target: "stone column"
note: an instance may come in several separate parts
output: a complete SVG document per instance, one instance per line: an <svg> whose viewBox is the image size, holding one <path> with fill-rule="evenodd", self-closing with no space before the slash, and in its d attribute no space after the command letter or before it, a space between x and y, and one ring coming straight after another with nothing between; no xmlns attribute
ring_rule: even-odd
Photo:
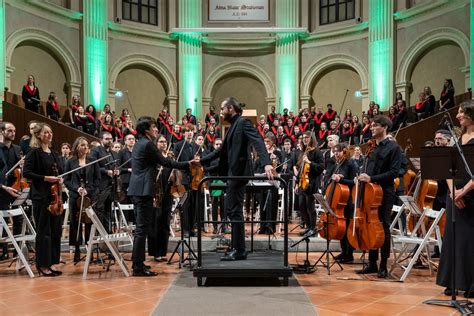
<svg viewBox="0 0 474 316"><path fill-rule="evenodd" d="M83 64L84 68L83 72L84 88L84 105L93 104L97 110L101 110L108 101L108 7L108 1L98 0L84 0L83 5L83 19L82 23L83 45Z"/></svg>
<svg viewBox="0 0 474 316"><path fill-rule="evenodd" d="M393 15L394 5L394 1L390 0L369 0L369 45L368 49L369 71L369 99L374 101L379 104L382 110L388 110L394 99L394 20Z"/></svg>
<svg viewBox="0 0 474 316"><path fill-rule="evenodd" d="M3 114L2 101L4 101L4 89L6 86L6 71L7 73L6 64L6 40L5 17L5 0L0 0L0 87L2 90L0 94L0 118L3 118Z"/></svg>
<svg viewBox="0 0 474 316"><path fill-rule="evenodd" d="M178 116L176 116L177 122L183 116L187 108L191 108L194 115L198 118L202 118L202 47L201 34L184 33L178 35L178 43L179 91L179 103ZM178 19L180 28L197 28L201 27L202 21L202 0L179 0L179 15Z"/></svg>
<svg viewBox="0 0 474 316"><path fill-rule="evenodd" d="M284 34L277 34L276 39L276 110L282 112L285 107L291 111L298 112L299 104L299 35L296 33L288 33ZM300 0L276 0L276 27L283 27L294 28L299 27L299 6Z"/></svg>

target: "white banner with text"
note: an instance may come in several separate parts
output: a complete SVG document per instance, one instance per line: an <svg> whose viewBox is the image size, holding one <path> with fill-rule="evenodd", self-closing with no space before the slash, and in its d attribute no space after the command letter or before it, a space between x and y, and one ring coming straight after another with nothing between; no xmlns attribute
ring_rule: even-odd
<svg viewBox="0 0 474 316"><path fill-rule="evenodd" d="M209 0L209 21L269 21L269 0Z"/></svg>

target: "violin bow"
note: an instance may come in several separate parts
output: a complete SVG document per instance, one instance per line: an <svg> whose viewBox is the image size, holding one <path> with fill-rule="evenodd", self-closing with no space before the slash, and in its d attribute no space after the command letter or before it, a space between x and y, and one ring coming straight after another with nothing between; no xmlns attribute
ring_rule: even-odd
<svg viewBox="0 0 474 316"><path fill-rule="evenodd" d="M59 177L64 177L64 176L79 170L96 163L107 158L111 157L111 154L108 155L103 157L88 163L83 166L80 166L76 168L66 172L60 175L57 176Z"/></svg>

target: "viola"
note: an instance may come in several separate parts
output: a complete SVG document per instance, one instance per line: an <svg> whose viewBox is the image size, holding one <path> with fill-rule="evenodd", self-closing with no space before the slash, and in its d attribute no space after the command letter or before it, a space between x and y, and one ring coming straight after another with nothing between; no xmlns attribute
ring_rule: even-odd
<svg viewBox="0 0 474 316"><path fill-rule="evenodd" d="M55 182L51 187L51 199L50 204L48 207L48 211L52 213L54 215L58 216L63 214L64 210L62 198L62 184L59 182ZM54 175L57 176L59 175L58 169L56 163L54 163L52 167Z"/></svg>
<svg viewBox="0 0 474 316"><path fill-rule="evenodd" d="M350 221L347 236L349 243L356 249L366 251L379 248L383 245L385 235L382 224L378 217L378 207L382 204L383 194L381 186L373 183L366 183L356 180L356 183L352 191L352 195L354 203L354 216ZM363 170L367 170L367 162L369 157L375 149L375 141L368 141L369 148Z"/></svg>
<svg viewBox="0 0 474 316"><path fill-rule="evenodd" d="M26 178L23 177L23 171L21 167L14 169L15 182L10 186L14 189L20 192L27 188L29 188L29 185Z"/></svg>

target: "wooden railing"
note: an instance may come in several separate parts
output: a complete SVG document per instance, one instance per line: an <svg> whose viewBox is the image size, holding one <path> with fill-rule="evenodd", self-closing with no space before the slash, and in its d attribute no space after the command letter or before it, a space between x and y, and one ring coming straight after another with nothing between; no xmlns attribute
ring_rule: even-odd
<svg viewBox="0 0 474 316"><path fill-rule="evenodd" d="M53 131L53 145L54 149L59 151L61 144L65 142L72 144L77 137L81 136L85 137L90 141L99 141L99 139L72 127L65 125L64 123L55 121L48 118L43 115L27 110L23 107L4 100L3 105L3 120L13 123L16 128L16 136L15 143L18 143L23 135L29 135L29 131L27 125L27 123L33 120L48 123L51 127Z"/></svg>

